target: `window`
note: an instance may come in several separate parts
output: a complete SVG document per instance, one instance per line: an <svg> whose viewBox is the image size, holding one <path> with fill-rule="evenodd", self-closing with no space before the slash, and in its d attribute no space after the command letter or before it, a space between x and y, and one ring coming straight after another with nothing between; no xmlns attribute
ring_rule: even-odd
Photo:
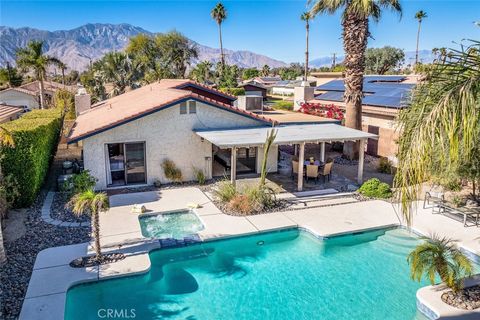
<svg viewBox="0 0 480 320"><path fill-rule="evenodd" d="M180 105L180 114L187 114L186 103L187 102L181 102Z"/></svg>
<svg viewBox="0 0 480 320"><path fill-rule="evenodd" d="M196 101L189 101L189 113L191 114L195 114L196 112Z"/></svg>

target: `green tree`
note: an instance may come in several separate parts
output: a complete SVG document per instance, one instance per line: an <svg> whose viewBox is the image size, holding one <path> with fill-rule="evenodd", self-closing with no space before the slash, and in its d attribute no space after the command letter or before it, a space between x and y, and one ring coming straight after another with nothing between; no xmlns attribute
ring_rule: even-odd
<svg viewBox="0 0 480 320"><path fill-rule="evenodd" d="M7 205L6 192L0 192L0 224L0 267L5 263L7 259L6 252L4 247L2 230L1 226L1 222L3 218L6 214L6 210L8 209ZM0 127L0 148L9 147L13 147L15 144L13 136L10 132L2 127ZM3 176L3 172L1 166L1 161L0 164L0 184L2 184L0 188L5 188L4 182L5 180Z"/></svg>
<svg viewBox="0 0 480 320"><path fill-rule="evenodd" d="M213 83L214 79L214 73L212 69L212 63L209 61L204 61L202 62L197 64L192 70L190 74L190 78L200 83L206 83L212 81Z"/></svg>
<svg viewBox="0 0 480 320"><path fill-rule="evenodd" d="M417 35L416 46L415 65L419 64L418 63L419 43L420 36L421 26L423 19L427 18L427 15L425 11L421 10L415 13L415 19L417 19L418 23L418 28Z"/></svg>
<svg viewBox="0 0 480 320"><path fill-rule="evenodd" d="M51 65L58 65L62 63L59 59L44 54L43 49L43 41L30 41L25 48L21 48L16 52L17 56L17 65L21 68L33 71L37 80L39 80L40 106L42 109L45 108L44 84L44 80L46 80L46 72L47 68Z"/></svg>
<svg viewBox="0 0 480 320"><path fill-rule="evenodd" d="M216 66L216 75L217 79L216 84L221 88L236 88L238 84L238 80L240 76L240 71L237 65L223 65L220 61Z"/></svg>
<svg viewBox="0 0 480 320"><path fill-rule="evenodd" d="M12 87L16 87L21 85L23 80L23 76L19 73L17 68L13 67L8 63L7 63L5 68L0 68L0 86L3 87L5 86L10 88Z"/></svg>
<svg viewBox="0 0 480 320"><path fill-rule="evenodd" d="M304 12L301 16L301 20L305 22L306 34L306 41L305 60L305 64L304 81L307 81L308 73L309 52L309 23L310 21L313 17L311 13L309 12Z"/></svg>
<svg viewBox="0 0 480 320"><path fill-rule="evenodd" d="M359 130L362 130L362 109L363 87L363 76L365 69L365 53L367 45L367 40L370 35L369 28L369 18L377 22L380 18L383 9L391 9L397 12L401 13L401 6L399 0L385 0L381 1L371 0L315 0L311 11L314 16L320 13L324 13L333 14L342 9L343 44L345 53L344 66L345 64L345 93L344 97L346 105L346 117L345 126ZM357 158L359 151L359 143L345 142L344 153L349 158Z"/></svg>
<svg viewBox="0 0 480 320"><path fill-rule="evenodd" d="M407 259L411 269L411 278L419 282L425 275L433 286L435 283L435 277L438 275L442 282L443 282L455 292L462 288L463 278L472 274L473 268L472 263L468 259L456 246L451 239L445 238L439 238L435 235L431 239L424 237L424 242L416 247L409 255Z"/></svg>
<svg viewBox="0 0 480 320"><path fill-rule="evenodd" d="M225 58L223 49L222 34L222 30L221 26L227 17L227 12L225 8L221 2L219 2L212 10L211 12L211 16L216 22L219 28L219 36L221 55L220 60L223 66L224 64L225 66Z"/></svg>
<svg viewBox="0 0 480 320"><path fill-rule="evenodd" d="M262 68L261 74L263 74L261 75L265 77L269 76L270 72L271 71L269 66L268 65L264 65Z"/></svg>
<svg viewBox="0 0 480 320"><path fill-rule="evenodd" d="M398 168L393 185L398 189L398 199L402 205L402 211L409 224L412 217L411 202L417 199L422 183L441 176L457 172L459 166L471 162L475 157L475 147L480 139L480 68L480 41L472 41L469 45L462 46L460 50L452 50L452 59L442 64L435 63L431 65L426 81L419 84L412 93L410 104L399 113L399 127L402 131L399 141L398 160Z"/></svg>
<svg viewBox="0 0 480 320"><path fill-rule="evenodd" d="M172 31L165 34L157 35L154 39L155 45L162 54L162 60L161 62L162 66L166 66L168 70L168 76L171 78L185 78L185 74L188 66L191 64L192 60L198 58L198 51L195 45L190 42L184 35L176 31Z"/></svg>
<svg viewBox="0 0 480 320"><path fill-rule="evenodd" d="M397 68L399 68L404 61L405 55L402 49L386 46L382 48L368 48L365 53L365 69L366 73L383 75L389 72L393 72Z"/></svg>
<svg viewBox="0 0 480 320"><path fill-rule="evenodd" d="M102 79L99 72L95 69L101 67L99 66L92 65L92 67L87 70L80 75L80 81L87 91L91 96L93 103L101 101L107 98L107 95L103 80Z"/></svg>
<svg viewBox="0 0 480 320"><path fill-rule="evenodd" d="M80 216L86 214L92 215L91 216L92 235L94 239L94 248L97 262L101 260L102 256L100 241L100 235L99 214L102 212L106 212L109 208L109 201L108 196L104 193L97 193L91 189L75 195L74 195L70 201L69 205L71 206L72 210L76 215Z"/></svg>
<svg viewBox="0 0 480 320"><path fill-rule="evenodd" d="M462 159L459 165L458 172L458 176L462 178L467 180L472 183L472 195L475 200L476 198L476 191L478 184L480 181L480 145L476 144L471 152L471 157L468 159Z"/></svg>
<svg viewBox="0 0 480 320"><path fill-rule="evenodd" d="M248 69L244 69L242 73L242 79L246 80L254 78L260 76L260 71L256 68L246 68Z"/></svg>

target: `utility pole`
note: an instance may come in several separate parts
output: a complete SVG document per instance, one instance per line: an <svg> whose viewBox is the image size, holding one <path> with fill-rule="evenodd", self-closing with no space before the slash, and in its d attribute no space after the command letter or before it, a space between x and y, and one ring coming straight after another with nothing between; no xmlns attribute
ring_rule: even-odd
<svg viewBox="0 0 480 320"><path fill-rule="evenodd" d="M333 53L332 64L332 71L336 66L336 53Z"/></svg>

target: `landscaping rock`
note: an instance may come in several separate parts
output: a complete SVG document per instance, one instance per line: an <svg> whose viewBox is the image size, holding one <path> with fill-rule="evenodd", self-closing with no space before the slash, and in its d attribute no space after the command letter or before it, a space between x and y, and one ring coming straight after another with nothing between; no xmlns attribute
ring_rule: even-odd
<svg viewBox="0 0 480 320"><path fill-rule="evenodd" d="M86 214L81 216L76 216L72 211L72 210L67 207L67 203L69 199L68 193L60 192L55 192L50 213L50 217L53 219L66 222L75 222L79 223L86 222L90 222L90 216Z"/></svg>
<svg viewBox="0 0 480 320"><path fill-rule="evenodd" d="M480 285L476 285L471 287L465 288L457 293L452 292L454 291L449 291L441 295L441 297L444 302L454 307L461 309L468 310L472 310L476 309L480 307Z"/></svg>

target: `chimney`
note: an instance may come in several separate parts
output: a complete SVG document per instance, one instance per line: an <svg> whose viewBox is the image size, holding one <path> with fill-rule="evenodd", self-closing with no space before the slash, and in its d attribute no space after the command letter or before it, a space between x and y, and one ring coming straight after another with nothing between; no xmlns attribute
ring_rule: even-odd
<svg viewBox="0 0 480 320"><path fill-rule="evenodd" d="M85 88L81 87L79 87L75 96L75 108L76 116L77 116L81 113L91 108L91 96L87 93Z"/></svg>
<svg viewBox="0 0 480 320"><path fill-rule="evenodd" d="M315 87L312 87L305 85L309 83L303 83L302 81L302 86L294 88L294 110L297 111L301 108L301 104L307 101L314 99L314 93Z"/></svg>

